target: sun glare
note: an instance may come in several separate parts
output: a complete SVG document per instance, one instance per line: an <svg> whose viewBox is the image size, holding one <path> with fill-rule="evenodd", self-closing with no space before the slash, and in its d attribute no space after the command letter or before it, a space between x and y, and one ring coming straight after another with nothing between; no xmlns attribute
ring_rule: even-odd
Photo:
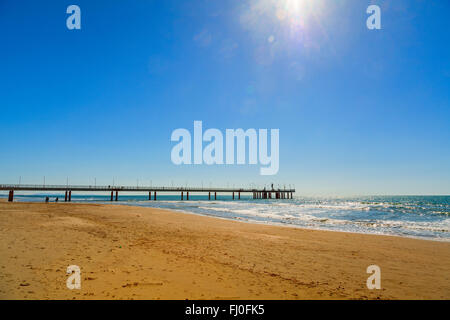
<svg viewBox="0 0 450 320"><path fill-rule="evenodd" d="M245 3L242 7L240 18L241 25L251 34L255 46L254 51L255 59L259 64L268 65L280 57L285 58L295 52L295 56L299 57L299 51L301 51L301 56L310 55L314 51L321 47L322 41L326 41L327 37L322 26L323 21L325 21L329 10L324 0L253 0Z"/></svg>
<svg viewBox="0 0 450 320"><path fill-rule="evenodd" d="M270 28L275 32L288 29L292 34L292 31L304 31L314 22L320 21L326 7L324 5L323 0L259 0L250 2L248 7L242 18L243 23L249 27L257 31L266 31Z"/></svg>
<svg viewBox="0 0 450 320"><path fill-rule="evenodd" d="M276 10L275 14L277 19L282 22L297 26L300 25L304 25L307 20L313 18L311 17L317 15L317 12L314 12L315 5L317 5L317 0L282 0L275 2Z"/></svg>

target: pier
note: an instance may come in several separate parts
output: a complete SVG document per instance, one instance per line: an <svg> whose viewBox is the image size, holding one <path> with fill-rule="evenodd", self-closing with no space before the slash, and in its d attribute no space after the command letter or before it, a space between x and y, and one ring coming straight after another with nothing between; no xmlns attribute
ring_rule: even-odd
<svg viewBox="0 0 450 320"><path fill-rule="evenodd" d="M231 199L241 200L241 194L251 194L253 199L292 199L295 189L289 188L268 189L244 188L220 188L186 187L157 187L103 186L64 185L0 185L0 191L9 191L8 201L11 202L14 200L14 194L16 191L53 192L64 192L64 202L70 202L72 197L73 192L106 192L110 193L110 201L119 201L119 192L140 192L148 194L148 200L157 200L157 194L164 193L180 193L180 200L189 200L189 196L192 192L208 194L208 200L212 199L217 200L217 193L225 193L230 194Z"/></svg>

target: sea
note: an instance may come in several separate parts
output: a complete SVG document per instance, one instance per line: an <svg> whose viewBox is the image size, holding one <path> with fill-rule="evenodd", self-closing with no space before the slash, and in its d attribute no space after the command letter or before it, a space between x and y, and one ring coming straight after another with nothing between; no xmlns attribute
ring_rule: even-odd
<svg viewBox="0 0 450 320"><path fill-rule="evenodd" d="M400 236L442 241L450 241L450 196L370 196L348 197L294 197L294 199L253 199L248 196L241 195L241 200L232 200L230 194L218 194L217 200L208 200L207 195L201 195L191 194L189 200L180 201L180 195L170 195L158 194L157 201L148 200L148 195L136 194L119 194L119 201L110 202L110 194L94 195L72 194L72 202L116 204L145 207L168 209L188 213L254 223L346 232ZM64 194L25 194L15 193L14 201L44 202L46 196L50 196L50 201L54 202L57 197L64 202ZM4 193L0 197L6 198L8 194Z"/></svg>

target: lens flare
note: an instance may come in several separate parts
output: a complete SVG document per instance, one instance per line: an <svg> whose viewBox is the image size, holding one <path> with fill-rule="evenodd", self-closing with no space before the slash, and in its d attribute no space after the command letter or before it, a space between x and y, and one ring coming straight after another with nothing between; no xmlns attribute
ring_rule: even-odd
<svg viewBox="0 0 450 320"><path fill-rule="evenodd" d="M327 41L328 37L322 24L328 19L329 3L326 5L326 0L250 0L241 5L240 21L243 28L249 32L253 41L255 60L259 63L265 65L272 64L275 60L289 58L298 59L306 55L313 56L318 49Z"/></svg>
<svg viewBox="0 0 450 320"><path fill-rule="evenodd" d="M241 17L241 21L245 27L256 32L272 34L277 38L281 38L279 33L287 32L299 32L309 30L315 25L320 24L320 20L327 9L323 0L257 0L255 1L250 1L245 8ZM264 37L267 39L267 35Z"/></svg>

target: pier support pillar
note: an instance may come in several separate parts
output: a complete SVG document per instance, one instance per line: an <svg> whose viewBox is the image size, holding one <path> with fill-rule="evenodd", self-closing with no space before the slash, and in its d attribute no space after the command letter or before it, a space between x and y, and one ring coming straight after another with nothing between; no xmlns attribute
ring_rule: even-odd
<svg viewBox="0 0 450 320"><path fill-rule="evenodd" d="M157 197L157 193L155 190L154 195L154 200L155 202Z"/></svg>
<svg viewBox="0 0 450 320"><path fill-rule="evenodd" d="M116 191L115 197L115 201L118 201L118 191Z"/></svg>
<svg viewBox="0 0 450 320"><path fill-rule="evenodd" d="M217 192L215 192L214 194L214 198L216 201L217 197Z"/></svg>
<svg viewBox="0 0 450 320"><path fill-rule="evenodd" d="M293 192L291 192L291 199L293 199Z"/></svg>
<svg viewBox="0 0 450 320"><path fill-rule="evenodd" d="M209 192L208 195L208 200L211 200L211 192Z"/></svg>
<svg viewBox="0 0 450 320"><path fill-rule="evenodd" d="M151 191L149 191L148 201L149 200L151 200Z"/></svg>
<svg viewBox="0 0 450 320"><path fill-rule="evenodd" d="M235 194L236 193L232 192L232 197L233 201L235 198Z"/></svg>
<svg viewBox="0 0 450 320"><path fill-rule="evenodd" d="M10 190L9 193L8 201L11 202L13 202L14 192L14 190Z"/></svg>
<svg viewBox="0 0 450 320"><path fill-rule="evenodd" d="M113 191L111 191L110 200L111 201L113 201Z"/></svg>
<svg viewBox="0 0 450 320"><path fill-rule="evenodd" d="M238 200L240 200L241 199L240 194L240 190L238 193Z"/></svg>
<svg viewBox="0 0 450 320"><path fill-rule="evenodd" d="M187 192L186 197L188 201L189 199L189 192Z"/></svg>
<svg viewBox="0 0 450 320"><path fill-rule="evenodd" d="M182 190L181 195L181 200L183 200L184 195Z"/></svg>
<svg viewBox="0 0 450 320"><path fill-rule="evenodd" d="M65 192L65 200L63 201L67 202L68 194L67 189Z"/></svg>
<svg viewBox="0 0 450 320"><path fill-rule="evenodd" d="M68 201L71 202L71 191L70 189L68 196Z"/></svg>

